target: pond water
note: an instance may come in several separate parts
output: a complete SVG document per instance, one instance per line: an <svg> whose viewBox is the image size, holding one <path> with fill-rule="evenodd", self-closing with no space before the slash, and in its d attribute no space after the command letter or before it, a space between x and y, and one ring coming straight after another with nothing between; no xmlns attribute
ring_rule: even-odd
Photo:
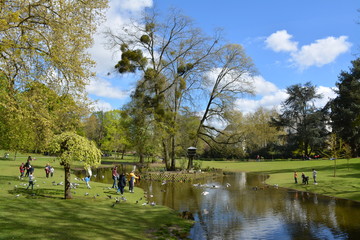
<svg viewBox="0 0 360 240"><path fill-rule="evenodd" d="M149 196L154 195L150 199L158 204L167 206L180 212L188 211L194 214L195 223L190 233L190 239L316 239L360 239L360 202L338 199L297 191L278 188L274 186L262 187L267 176L243 173L230 173L220 177L189 183L167 182L152 182L140 181L138 186L143 188ZM111 173L110 178L106 177L111 183Z"/></svg>

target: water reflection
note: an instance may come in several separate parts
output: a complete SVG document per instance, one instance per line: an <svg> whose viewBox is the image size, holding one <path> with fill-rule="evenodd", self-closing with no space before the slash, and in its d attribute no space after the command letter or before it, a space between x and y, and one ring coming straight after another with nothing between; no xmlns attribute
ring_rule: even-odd
<svg viewBox="0 0 360 240"><path fill-rule="evenodd" d="M140 181L139 186L153 196L149 200L179 211L191 211L195 218L195 223L190 233L190 239L318 239L360 239L360 203L352 201L331 198L313 194L278 188L271 186L266 187L262 184L268 176L243 173L236 173L191 183L169 182L165 183ZM97 181L111 183L111 168L99 169L94 172ZM132 171L133 166L124 166L118 168L126 172Z"/></svg>
<svg viewBox="0 0 360 240"><path fill-rule="evenodd" d="M190 239L354 239L360 236L360 204L356 202L330 198L307 193L269 187L265 187L262 183L267 176L238 173L195 183L175 183L171 182L164 184L157 182L141 182L141 186L154 196L153 200L159 204L168 206L179 211L189 211L193 213L196 221L191 231Z"/></svg>

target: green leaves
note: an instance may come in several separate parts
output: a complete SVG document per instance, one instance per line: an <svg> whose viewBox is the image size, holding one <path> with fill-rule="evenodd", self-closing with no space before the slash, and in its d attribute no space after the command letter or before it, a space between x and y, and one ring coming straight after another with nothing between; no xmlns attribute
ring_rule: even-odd
<svg viewBox="0 0 360 240"><path fill-rule="evenodd" d="M75 161L79 161L83 162L85 167L96 166L101 163L101 152L96 146L94 142L90 141L86 138L78 135L72 132L66 132L61 134L54 137L49 146L49 151L56 154L62 165L69 164Z"/></svg>

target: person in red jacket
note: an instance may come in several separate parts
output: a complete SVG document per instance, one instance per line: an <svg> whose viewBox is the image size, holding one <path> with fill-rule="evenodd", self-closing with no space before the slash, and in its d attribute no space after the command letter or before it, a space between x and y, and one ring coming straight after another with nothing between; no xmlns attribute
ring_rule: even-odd
<svg viewBox="0 0 360 240"><path fill-rule="evenodd" d="M22 163L19 168L20 172L20 177L21 179L24 175L25 170L25 166L24 163Z"/></svg>

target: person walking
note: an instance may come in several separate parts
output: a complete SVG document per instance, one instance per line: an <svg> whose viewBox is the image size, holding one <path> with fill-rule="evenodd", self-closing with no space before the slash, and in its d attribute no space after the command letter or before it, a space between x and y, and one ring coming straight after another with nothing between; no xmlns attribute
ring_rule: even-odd
<svg viewBox="0 0 360 240"><path fill-rule="evenodd" d="M123 195L125 186L126 186L126 178L124 173L121 173L118 178L118 185L117 194L119 191L121 195Z"/></svg>
<svg viewBox="0 0 360 240"><path fill-rule="evenodd" d="M317 175L317 171L315 169L311 169L313 170L313 179L314 183L317 183L316 179Z"/></svg>
<svg viewBox="0 0 360 240"><path fill-rule="evenodd" d="M134 171L132 171L129 175L129 191L132 193L134 193L134 185L136 181L137 178L138 180L138 178L134 173Z"/></svg>
<svg viewBox="0 0 360 240"><path fill-rule="evenodd" d="M29 175L29 184L27 188L25 189L29 189L30 185L32 190L33 190L34 182L34 178L36 177L34 177L32 172L30 172Z"/></svg>
<svg viewBox="0 0 360 240"><path fill-rule="evenodd" d="M91 189L89 182L90 182L90 176L86 176L84 179L85 182L88 189Z"/></svg>

